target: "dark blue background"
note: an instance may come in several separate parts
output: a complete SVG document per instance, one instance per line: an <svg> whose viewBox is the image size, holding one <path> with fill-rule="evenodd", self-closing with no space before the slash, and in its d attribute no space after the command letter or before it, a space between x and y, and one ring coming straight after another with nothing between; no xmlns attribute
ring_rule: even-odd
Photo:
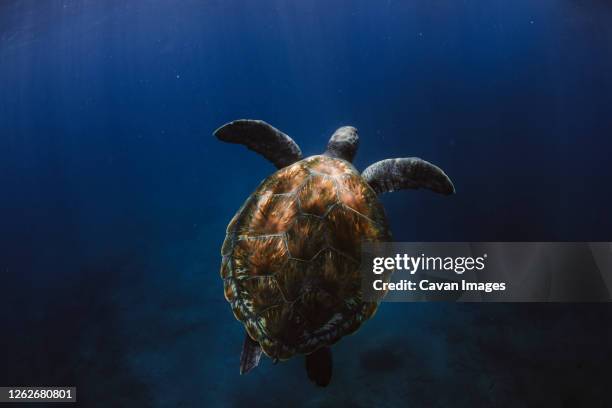
<svg viewBox="0 0 612 408"><path fill-rule="evenodd" d="M336 373L331 387L321 391L307 383L300 358L274 367L267 361L249 377L237 376L242 333L222 295L219 249L227 222L255 186L274 169L267 161L239 146L221 144L210 133L223 122L244 117L263 119L294 137L306 155L320 153L334 129L347 123L360 128L361 146L355 163L359 169L386 157L420 156L442 166L455 182L458 195L448 198L421 191L399 192L382 197L397 241L612 240L610 161L612 145L612 7L599 0L485 1L177 1L5 1L0 3L0 300L2 322L0 384L5 385L78 385L80 400L91 406L157 406L334 405L371 406L407 401L415 406L504 406L597 404L607 398L604 379L611 353L610 307L600 305L505 305L383 304L376 318L335 347Z"/></svg>

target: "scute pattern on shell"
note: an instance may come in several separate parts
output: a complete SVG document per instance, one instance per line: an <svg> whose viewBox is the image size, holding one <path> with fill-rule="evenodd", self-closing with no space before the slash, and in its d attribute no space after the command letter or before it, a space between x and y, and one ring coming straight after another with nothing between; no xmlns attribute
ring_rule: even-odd
<svg viewBox="0 0 612 408"><path fill-rule="evenodd" d="M221 277L224 281L224 292L236 318L243 322L250 337L259 342L264 352L270 357L285 360L296 354L308 354L323 346L334 344L342 337L357 330L361 324L375 313L378 303L362 301L361 278L358 268L362 241L387 241L391 239L384 211L375 193L351 164L343 160L322 156L312 156L280 170L263 181L230 222L222 249Z"/></svg>

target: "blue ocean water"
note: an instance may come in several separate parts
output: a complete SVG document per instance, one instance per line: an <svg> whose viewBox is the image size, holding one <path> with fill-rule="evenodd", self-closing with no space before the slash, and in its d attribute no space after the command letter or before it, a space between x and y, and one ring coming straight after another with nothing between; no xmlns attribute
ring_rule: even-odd
<svg viewBox="0 0 612 408"><path fill-rule="evenodd" d="M80 402L86 406L394 406L402 402L411 406L593 406L609 399L604 380L612 355L611 308L603 305L515 305L383 304L375 318L334 348L335 371L332 385L323 391L307 382L301 358L274 366L267 360L249 376L238 376L238 359L243 333L223 298L218 256L228 220L261 180L274 170L271 164L241 146L220 144L211 134L221 124L237 118L263 119L294 137L306 155L321 153L335 128L349 124L359 128L362 143L355 164L359 169L387 157L420 156L442 167L454 181L458 195L449 198L422 191L399 192L382 197L397 241L499 241L612 240L610 164L612 124L612 7L605 1L544 0L534 1L248 1L5 0L0 3L0 259L2 321L0 385L78 385Z"/></svg>

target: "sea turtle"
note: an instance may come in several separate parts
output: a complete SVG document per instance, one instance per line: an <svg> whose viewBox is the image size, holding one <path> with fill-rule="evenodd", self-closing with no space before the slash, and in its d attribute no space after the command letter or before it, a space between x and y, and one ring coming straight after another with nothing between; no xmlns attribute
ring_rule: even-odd
<svg viewBox="0 0 612 408"><path fill-rule="evenodd" d="M299 147L290 137L266 123L258 120L236 120L221 127L213 133L222 141L241 144L262 155L279 169L264 180L238 211L229 224L222 248L221 276L224 283L224 294L236 318L244 324L246 330L240 362L240 374L246 373L258 365L262 352L275 361L288 359L297 354L306 354L306 370L309 378L318 385L326 386L331 379L332 363L330 347L342 337L356 331L377 309L378 301L363 301L359 268L362 241L391 241L391 235L383 208L376 195L386 192L409 188L426 188L442 194L454 194L454 185L441 169L418 158L386 159L373 164L360 174L351 163L356 153L359 140L356 128L348 126L339 128L332 136L324 154L303 158Z"/></svg>

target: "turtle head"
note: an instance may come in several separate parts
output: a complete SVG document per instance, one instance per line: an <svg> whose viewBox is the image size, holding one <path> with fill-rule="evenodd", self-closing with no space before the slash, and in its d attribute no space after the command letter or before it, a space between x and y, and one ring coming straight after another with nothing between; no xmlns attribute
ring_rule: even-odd
<svg viewBox="0 0 612 408"><path fill-rule="evenodd" d="M345 160L351 163L357 151L359 143L359 138L357 128L350 126L345 126L336 130L329 141L324 155Z"/></svg>

